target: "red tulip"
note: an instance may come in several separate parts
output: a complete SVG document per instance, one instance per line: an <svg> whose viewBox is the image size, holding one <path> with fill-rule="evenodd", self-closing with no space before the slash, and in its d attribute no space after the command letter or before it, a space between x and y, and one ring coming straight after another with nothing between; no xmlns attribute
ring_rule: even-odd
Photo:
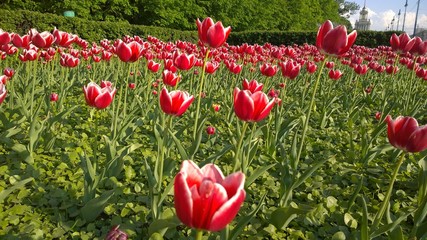
<svg viewBox="0 0 427 240"><path fill-rule="evenodd" d="M274 100L268 102L268 98L266 94L260 91L252 93L248 90L241 90L236 87L233 94L234 96L234 109L235 113L240 120L245 121L253 121L257 122L262 120L267 117L273 107L275 103Z"/></svg>
<svg viewBox="0 0 427 240"><path fill-rule="evenodd" d="M258 91L262 91L263 87L263 84L261 83L259 83L254 79L249 82L248 81L247 79L244 79L242 85L243 90L248 90L252 93L254 93Z"/></svg>
<svg viewBox="0 0 427 240"><path fill-rule="evenodd" d="M381 118L381 112L376 112L375 115L375 119L379 121Z"/></svg>
<svg viewBox="0 0 427 240"><path fill-rule="evenodd" d="M0 30L0 46L2 45L6 45L10 43L11 39L11 34L8 32L6 32L1 29Z"/></svg>
<svg viewBox="0 0 427 240"><path fill-rule="evenodd" d="M116 53L120 59L124 62L134 62L138 60L141 57L143 49L142 45L135 41L129 42L131 43L126 43L121 40L120 39L116 49Z"/></svg>
<svg viewBox="0 0 427 240"><path fill-rule="evenodd" d="M21 37L19 34L14 33L12 36L12 44L19 48L25 48L25 49L29 47L30 41L30 37L29 35L25 35Z"/></svg>
<svg viewBox="0 0 427 240"><path fill-rule="evenodd" d="M215 61L209 61L211 62L206 62L205 71L207 73L212 74L218 69L220 65L219 62Z"/></svg>
<svg viewBox="0 0 427 240"><path fill-rule="evenodd" d="M209 17L203 20L201 23L199 19L196 21L198 29L198 34L200 41L204 44L209 46L213 48L215 48L219 47L225 43L231 31L231 27L228 27L224 28L224 27L220 21L216 23L214 23L212 19Z"/></svg>
<svg viewBox="0 0 427 240"><path fill-rule="evenodd" d="M311 74L315 72L317 69L317 65L313 62L307 62L306 66L307 72Z"/></svg>
<svg viewBox="0 0 427 240"><path fill-rule="evenodd" d="M37 51L36 51L32 49L29 50L25 49L24 50L19 56L19 59L22 61L32 61L36 60L38 55L37 56Z"/></svg>
<svg viewBox="0 0 427 240"><path fill-rule="evenodd" d="M63 47L67 47L71 45L76 39L76 36L59 30L55 27L53 31L53 35L55 38L55 43L60 46Z"/></svg>
<svg viewBox="0 0 427 240"><path fill-rule="evenodd" d="M332 70L332 68L329 72L329 76L332 80L336 80L340 79L343 73L339 70L338 69L336 70Z"/></svg>
<svg viewBox="0 0 427 240"><path fill-rule="evenodd" d="M415 38L411 39L409 35L407 33L403 33L398 36L394 33L393 33L390 39L390 44L394 52L403 53L405 53L411 50L415 43Z"/></svg>
<svg viewBox="0 0 427 240"><path fill-rule="evenodd" d="M167 89L164 87L161 92L160 95L160 106L164 113L171 115L177 116L181 116L189 107L193 101L194 100L194 96L190 95L186 92L178 90L172 91L169 93Z"/></svg>
<svg viewBox="0 0 427 240"><path fill-rule="evenodd" d="M75 57L70 54L62 54L60 60L60 64L65 67L68 67L73 68L77 66L79 64L80 60L80 59Z"/></svg>
<svg viewBox="0 0 427 240"><path fill-rule="evenodd" d="M1 82L0 83L0 104L3 102L6 97L7 93L7 91L4 84Z"/></svg>
<svg viewBox="0 0 427 240"><path fill-rule="evenodd" d="M206 129L206 131L208 135L212 135L215 134L216 129L212 126L208 126Z"/></svg>
<svg viewBox="0 0 427 240"><path fill-rule="evenodd" d="M261 75L262 73L265 76L270 77L274 76L277 72L277 67L276 65L272 65L269 63L264 63L264 64L260 66Z"/></svg>
<svg viewBox="0 0 427 240"><path fill-rule="evenodd" d="M282 71L282 75L290 79L294 79L298 76L300 71L301 65L295 61L291 60L287 60L286 62L281 62L280 64Z"/></svg>
<svg viewBox="0 0 427 240"><path fill-rule="evenodd" d="M427 148L427 125L422 126L418 126L417 120L411 117L404 117L400 116L393 120L389 115L385 118L388 125L388 129L387 131L390 144L397 148L401 149L408 152L421 152Z"/></svg>
<svg viewBox="0 0 427 240"><path fill-rule="evenodd" d="M316 45L319 51L323 54L335 56L340 56L345 54L349 50L356 40L357 33L354 29L351 33L347 35L347 30L345 26L341 25L334 28L332 22L328 20L324 23L322 25L319 29L317 34Z"/></svg>
<svg viewBox="0 0 427 240"><path fill-rule="evenodd" d="M130 89L135 89L136 85L135 83L129 83L128 86Z"/></svg>
<svg viewBox="0 0 427 240"><path fill-rule="evenodd" d="M29 33L31 40L32 44L39 48L48 48L51 46L55 39L53 35L50 32L46 31L39 33L35 28L31 29Z"/></svg>
<svg viewBox="0 0 427 240"><path fill-rule="evenodd" d="M182 78L178 75L177 75L171 71L167 70L164 70L162 74L163 82L166 85L173 87L175 87L180 80Z"/></svg>
<svg viewBox="0 0 427 240"><path fill-rule="evenodd" d="M222 171L215 164L207 164L200 169L195 163L190 160L186 160L182 164L180 171L176 176L174 182L174 199L176 212L179 219L186 225L192 228L201 229L209 231L219 231L225 228L236 216L245 198L246 194L244 188L245 175L241 172L234 173L224 178Z"/></svg>
<svg viewBox="0 0 427 240"><path fill-rule="evenodd" d="M386 67L386 72L389 74L395 74L399 71L399 67L398 66L388 65Z"/></svg>
<svg viewBox="0 0 427 240"><path fill-rule="evenodd" d="M177 50L174 54L174 64L178 69L183 70L187 70L191 69L194 65L195 63L196 57L192 54L179 53Z"/></svg>
<svg viewBox="0 0 427 240"><path fill-rule="evenodd" d="M409 50L410 53L416 55L421 56L427 53L427 41L425 41L423 42L421 38L417 36L418 37L414 37L414 43L413 47Z"/></svg>
<svg viewBox="0 0 427 240"><path fill-rule="evenodd" d="M235 63L236 62L232 62L228 63L228 65L226 65L230 72L232 72L234 74L239 74L242 70L243 66Z"/></svg>
<svg viewBox="0 0 427 240"><path fill-rule="evenodd" d="M84 86L83 90L84 92L86 101L89 106L94 107L98 109L103 109L109 106L111 103L113 99L116 92L116 89L111 87L111 83L109 87L108 85L110 84L103 82L101 83L102 87L97 84L93 82L91 82L86 86Z"/></svg>
<svg viewBox="0 0 427 240"><path fill-rule="evenodd" d="M325 66L330 69L334 68L335 64L333 61L329 61L325 63Z"/></svg>
<svg viewBox="0 0 427 240"><path fill-rule="evenodd" d="M58 97L59 98L57 93L51 93L50 97L50 101L53 102L54 102L58 101Z"/></svg>
<svg viewBox="0 0 427 240"><path fill-rule="evenodd" d="M366 64L359 64L357 65L353 68L356 73L360 75L363 75L367 73L368 67Z"/></svg>
<svg viewBox="0 0 427 240"><path fill-rule="evenodd" d="M159 71L161 65L160 64L153 61L154 60L149 60L147 64L147 67L150 71L156 73L154 72L158 72L158 69Z"/></svg>
<svg viewBox="0 0 427 240"><path fill-rule="evenodd" d="M14 73L15 73L14 69L13 69L9 67L8 67L4 69L3 74L7 76L9 78L13 77Z"/></svg>

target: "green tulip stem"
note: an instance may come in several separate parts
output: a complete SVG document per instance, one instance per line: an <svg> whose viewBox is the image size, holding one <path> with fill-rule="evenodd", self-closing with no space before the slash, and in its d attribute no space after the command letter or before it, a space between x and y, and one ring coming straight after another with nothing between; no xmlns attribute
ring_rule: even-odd
<svg viewBox="0 0 427 240"><path fill-rule="evenodd" d="M315 82L313 91L308 111L304 122L303 129L301 137L301 140L299 144L299 148L297 156L293 165L296 168L300 159L302 151L304 147L304 142L308 127L312 109L313 109L315 101L315 98L317 90L324 67L327 60L327 57L325 57L321 65L317 78Z"/></svg>
<svg viewBox="0 0 427 240"><path fill-rule="evenodd" d="M389 202L393 188L394 183L395 181L401 165L403 162L405 157L405 153L403 153L400 158L396 164L392 177L390 181L389 186L384 199L378 212L377 213L373 222L372 229L375 231L378 227L385 212L389 203Z"/></svg>
<svg viewBox="0 0 427 240"><path fill-rule="evenodd" d="M236 149L234 161L234 167L233 172L237 171L239 163L239 156L243 154L240 154L241 150L241 148L247 127L248 127L248 123L245 121L243 124L240 138L237 146Z"/></svg>
<svg viewBox="0 0 427 240"><path fill-rule="evenodd" d="M200 112L200 107L203 89L205 73L206 65L207 61L209 57L210 49L208 48L206 52L206 53L203 64L201 79L200 83L198 100L197 105L195 121L194 127L193 136L194 141L196 141L198 125L198 121Z"/></svg>
<svg viewBox="0 0 427 240"><path fill-rule="evenodd" d="M197 229L196 231L196 235L195 240L202 240L203 234L203 230L201 230Z"/></svg>

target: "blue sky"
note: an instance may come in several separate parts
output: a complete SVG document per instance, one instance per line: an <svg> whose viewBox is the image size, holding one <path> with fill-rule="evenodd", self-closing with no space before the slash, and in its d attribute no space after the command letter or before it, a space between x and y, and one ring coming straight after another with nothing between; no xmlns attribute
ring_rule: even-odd
<svg viewBox="0 0 427 240"><path fill-rule="evenodd" d="M395 20L392 28L395 30L397 26L398 20L398 16L399 8L401 11L399 26L399 30L402 30L403 20L404 15L405 7L404 7L406 0L366 0L366 6L369 12L368 17L372 21L371 30L383 31L391 27L391 23L394 16ZM406 12L405 31L412 35L414 28L415 17L417 6L417 0L408 0L408 4ZM418 19L417 25L421 28L427 29L427 0L420 0L419 14ZM360 9L356 14L350 17L350 20L354 27L355 20L359 18ZM364 0L346 0L349 1L356 2L362 8L364 4Z"/></svg>

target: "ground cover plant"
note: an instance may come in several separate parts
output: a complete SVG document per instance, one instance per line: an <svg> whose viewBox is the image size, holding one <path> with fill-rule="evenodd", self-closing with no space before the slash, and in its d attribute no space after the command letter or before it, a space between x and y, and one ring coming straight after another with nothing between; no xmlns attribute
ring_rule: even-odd
<svg viewBox="0 0 427 240"><path fill-rule="evenodd" d="M425 124L427 71L426 62L427 42L403 34L390 36L390 46L366 47L353 45L358 34L326 21L318 30L316 45L228 45L226 41L231 28L207 18L197 21L199 42L164 42L152 36L146 39L136 36L90 43L73 34L57 30L42 32L32 29L24 36L0 30L0 64L3 74L0 78L0 235L5 239L405 239L422 239L427 237L427 164L424 150L427 145Z"/></svg>

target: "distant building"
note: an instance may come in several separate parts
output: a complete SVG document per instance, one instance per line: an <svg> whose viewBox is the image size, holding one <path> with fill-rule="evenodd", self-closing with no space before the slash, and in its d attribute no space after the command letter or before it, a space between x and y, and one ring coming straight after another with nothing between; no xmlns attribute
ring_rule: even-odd
<svg viewBox="0 0 427 240"><path fill-rule="evenodd" d="M364 6L360 12L359 20L356 20L355 25L355 29L361 31L363 31L370 30L371 22L369 18L368 20L368 12L366 8L366 0Z"/></svg>

